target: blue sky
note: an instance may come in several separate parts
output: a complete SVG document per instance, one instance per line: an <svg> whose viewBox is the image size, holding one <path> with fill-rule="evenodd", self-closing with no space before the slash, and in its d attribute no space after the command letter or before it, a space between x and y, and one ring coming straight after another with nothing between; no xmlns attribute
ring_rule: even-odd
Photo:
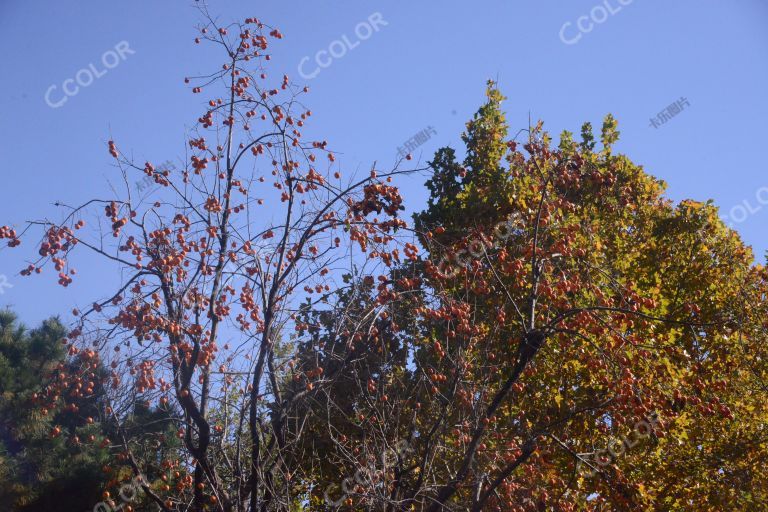
<svg viewBox="0 0 768 512"><path fill-rule="evenodd" d="M280 28L286 37L274 46L273 75L284 72L312 87L307 100L313 111L313 129L324 135L346 169L393 162L398 148L419 131L431 127L436 133L413 154L427 160L440 145L458 145L463 124L482 102L486 79L497 78L508 99L506 106L512 131L527 126L529 115L556 134L565 128L577 132L583 120L597 124L609 111L618 118L623 138L617 147L652 174L668 181L670 198L713 199L761 260L768 246L764 228L768 219L768 165L764 158L764 120L768 118L768 2L764 0L721 1L687 0L450 1L273 0L259 1L211 1L208 6L221 22L254 16ZM25 219L61 217L53 202L60 200L75 204L94 197L111 197L109 183L118 177L104 145L112 137L140 159L178 162L184 151L184 128L192 125L202 111L201 97L190 94L182 78L218 68L222 56L193 43L199 18L192 2L135 0L129 3L81 0L77 2L0 0L0 47L3 51L3 75L0 81L0 147L2 182L0 224L20 225ZM0 250L0 306L11 305L29 325L93 298L92 290L113 277L97 265L80 268L81 278L67 290L57 286L50 277L22 278L17 275L32 245L23 250ZM426 198L422 176L401 183L409 210L419 209ZM63 94L64 83L92 64L98 77L69 97ZM650 120L679 100L684 109L654 129ZM369 38L367 28L355 28L373 15L377 24ZM334 51L338 59L321 53L319 68L315 58L320 51ZM315 77L303 80L297 67L304 60L304 73ZM80 75L81 83L89 82L89 72Z"/></svg>

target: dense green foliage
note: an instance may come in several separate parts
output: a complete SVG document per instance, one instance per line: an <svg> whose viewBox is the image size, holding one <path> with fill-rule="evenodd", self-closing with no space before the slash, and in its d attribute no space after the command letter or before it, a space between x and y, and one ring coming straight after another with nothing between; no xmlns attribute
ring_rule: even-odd
<svg viewBox="0 0 768 512"><path fill-rule="evenodd" d="M100 467L108 460L107 451L91 447L85 448L62 436L52 436L56 424L77 431L81 437L97 433L100 427L96 424L86 425L78 417L83 414L97 415L98 396L83 401L78 415L62 410L51 410L44 414L34 405L36 395L41 391L44 378L67 360L66 353L60 341L66 330L56 319L46 320L39 328L29 331L19 324L12 312L0 312L0 503L9 504L16 510L26 511L74 510L79 512L91 508L99 501L106 479Z"/></svg>

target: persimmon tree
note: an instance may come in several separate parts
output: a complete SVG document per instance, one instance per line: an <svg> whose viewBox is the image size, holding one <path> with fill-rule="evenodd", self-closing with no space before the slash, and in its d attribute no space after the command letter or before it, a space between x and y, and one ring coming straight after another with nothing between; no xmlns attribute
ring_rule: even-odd
<svg viewBox="0 0 768 512"><path fill-rule="evenodd" d="M462 161L451 147L439 150L430 165L429 202L410 228L401 217L403 199L391 178L410 170L373 168L364 176L343 178L327 142L302 138L312 114L303 103L307 88L268 75L269 47L283 34L253 18L224 27L202 11L205 21L195 42L217 45L226 57L214 74L184 79L194 93L208 98L177 170L130 159L122 144L107 143L125 191L64 209L63 221L38 220L0 230L10 248L32 238L37 254L21 272L28 277L54 268L58 285L76 285L74 264L82 250L112 266L120 284L73 308L74 322L61 343L75 364L58 367L35 400L40 409L67 411L75 426L89 423L79 405L105 390L97 412L110 435L84 440L116 455L104 471L112 476L104 500L116 505L119 483L138 476L147 502L165 511L382 510L394 511L683 510L759 509L768 499L766 476L760 465L766 454L766 273L734 231L723 226L712 203L666 200L663 184L614 149L619 134L615 119L606 116L597 142L589 123L583 126L580 141L565 131L556 146L540 122L510 138L497 87L489 83L486 102L467 124ZM129 187L133 176L147 176L157 184L151 195L135 196ZM67 425L53 425L51 435L73 438Z"/></svg>
<svg viewBox="0 0 768 512"><path fill-rule="evenodd" d="M758 465L765 453L765 276L735 232L724 227L713 204L684 201L676 205L663 196L664 184L612 149L619 135L615 119L606 116L597 146L590 124L583 126L580 143L564 131L556 148L540 123L510 140L498 89L490 83L487 102L467 125L463 162L450 147L439 150L432 163L429 204L414 223L426 255L368 283L359 281L357 294L338 297L352 311L372 302L380 307L376 330L365 334L350 328L360 315L316 315L301 327L330 349L318 364L335 372L337 385L325 388L327 395L316 395L305 417L316 436L305 439L330 454L321 462L305 460L322 475L312 494L318 510L325 506L367 510L690 510L755 509L765 502L765 475ZM318 365L317 358L304 358L308 366Z"/></svg>
<svg viewBox="0 0 768 512"><path fill-rule="evenodd" d="M205 107L188 139L183 164L177 169L158 169L150 162L136 162L119 142L109 140L107 148L125 184L124 193L65 208L63 222L33 221L18 229L5 225L0 232L12 248L39 233L38 254L21 273L30 277L54 266L59 285L74 286L76 254L84 250L114 266L120 285L73 309L75 321L63 344L89 368L104 364L111 372L106 381L110 400L100 413L116 428L113 438L102 441L119 451L112 465L133 471L122 479L160 470L163 478L142 480L143 491L160 510L289 510L304 499L294 483L313 479L286 456L304 432L287 426L299 404L324 384L322 368L292 365L297 313L334 308L326 296L348 286L337 280L344 273L399 261L405 256L394 242L395 232L406 224L399 217L402 199L391 178L405 170L372 168L363 175L344 178L326 141L307 141L301 136L312 114L302 101L309 89L293 83L288 76L274 78L266 73L272 43L283 38L282 32L253 18L226 26L219 25L202 9L205 21L195 42L220 47L224 60L212 74L184 79L194 94L207 97ZM130 441L129 427L156 417L135 414L137 402L168 411L183 448L160 459ZM92 394L97 383L81 374L61 372L40 398L46 403L65 402ZM154 181L157 191L137 198L129 184L143 174ZM111 504L119 499L108 491L104 494ZM407 246L405 252L415 258L415 247ZM365 331L370 327L362 320L357 327Z"/></svg>

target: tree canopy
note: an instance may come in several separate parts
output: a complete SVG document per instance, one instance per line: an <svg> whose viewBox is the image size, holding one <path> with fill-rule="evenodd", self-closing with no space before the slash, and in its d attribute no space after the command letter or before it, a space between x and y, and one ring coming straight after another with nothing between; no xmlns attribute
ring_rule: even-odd
<svg viewBox="0 0 768 512"><path fill-rule="evenodd" d="M24 421L60 408L70 413L49 419L55 440L76 434L94 416L100 417L109 454L107 490L137 476L147 505L166 511L390 510L395 511L759 510L768 500L768 476L761 466L766 454L766 272L735 232L723 224L713 203L686 200L676 204L665 196L665 185L617 150L618 122L608 114L597 133L585 122L578 139L566 130L556 143L540 122L511 136L498 85L489 81L485 101L466 126L461 149L440 148L426 170L406 168L410 157L386 169L375 164L366 175L344 178L326 141L301 138L312 112L301 103L308 90L285 77L272 84L266 72L270 45L284 36L256 18L222 27L207 16L198 39L224 48L225 63L200 84L188 78L192 93L211 95L188 142L190 153L181 169L156 169L152 162L134 163L114 140L107 147L121 175L144 174L161 186L157 197L116 197L69 208L64 222L37 221L18 230L2 226L0 234L12 248L39 232L36 258L22 272L30 277L53 265L59 285L71 284L77 251L90 251L115 265L123 279L118 289L101 289L87 306L75 308L70 329L51 324L0 359L0 381L11 390L23 389L34 374L10 372L13 361L45 351L45 361L61 361ZM428 170L429 203L407 223L396 177ZM89 230L84 223L96 204L102 223ZM65 343L41 344L47 328ZM5 451L15 449L4 425Z"/></svg>
<svg viewBox="0 0 768 512"><path fill-rule="evenodd" d="M427 208L414 217L421 243L428 251L417 261L396 270L397 282L380 286L374 301L386 304L397 324L409 317L414 329L385 338L367 337L369 355L348 370L360 384L331 392L317 406L319 432L323 425L335 455L345 463L322 480L338 494L343 478L362 466L388 484L378 490L367 477L348 484L350 503L393 503L418 510L688 510L753 509L766 502L765 473L753 464L764 456L765 366L761 356L765 274L735 232L725 227L712 204L686 200L676 205L664 197L664 184L612 149L619 135L615 118L605 117L598 146L589 124L584 125L579 143L566 131L555 148L541 124L531 127L521 143L508 139L499 90L490 82L487 102L467 125L463 163L452 148L440 149L431 165L435 175L426 183L431 193ZM409 448L400 459L371 462L370 456L391 450L400 438ZM335 323L327 320L321 340L334 340ZM387 297L411 293L407 307ZM369 378L372 361L377 372Z"/></svg>

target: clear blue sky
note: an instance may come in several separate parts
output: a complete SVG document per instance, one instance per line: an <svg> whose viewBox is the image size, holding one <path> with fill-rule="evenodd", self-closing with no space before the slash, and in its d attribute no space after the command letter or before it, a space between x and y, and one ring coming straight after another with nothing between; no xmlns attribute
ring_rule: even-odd
<svg viewBox="0 0 768 512"><path fill-rule="evenodd" d="M565 129L577 131L584 120L597 124L609 111L618 118L623 138L618 148L651 173L667 181L671 198L714 199L724 214L734 213L735 225L761 261L767 248L768 178L764 124L768 118L768 1L657 0L461 1L262 0L212 1L209 9L223 21L255 16L281 28L286 38L273 46L275 70L301 81L296 67L306 56L305 73L316 70L315 55L346 35L354 48L307 81L313 92L307 99L315 115L313 126L324 134L346 168L393 161L398 147L422 129L432 126L437 133L416 152L426 159L438 146L457 145L464 123L482 102L485 80L497 77L506 96L509 123L514 130L527 126L529 113L556 134ZM192 2L135 0L130 2L0 0L0 46L3 58L0 91L0 149L2 181L0 226L40 217L60 218L52 203L60 199L72 204L94 197L109 197L108 181L117 178L104 144L112 137L139 159L178 161L184 150L184 127L192 125L202 110L200 96L189 94L182 77L213 70L221 64L221 56L193 44L199 17ZM65 290L57 286L50 275L23 279L16 275L32 245L23 250L0 250L0 306L12 305L30 325L93 298L92 288L110 278L101 267L80 265L81 279ZM92 63L100 77L53 109L44 98L51 85L50 103L63 101L63 85ZM422 177L402 184L410 211L419 208L425 199ZM386 23L363 42L355 34L355 26L377 12ZM682 97L688 102L683 111L655 129L649 120ZM131 51L112 70L104 67L102 56L124 40Z"/></svg>

